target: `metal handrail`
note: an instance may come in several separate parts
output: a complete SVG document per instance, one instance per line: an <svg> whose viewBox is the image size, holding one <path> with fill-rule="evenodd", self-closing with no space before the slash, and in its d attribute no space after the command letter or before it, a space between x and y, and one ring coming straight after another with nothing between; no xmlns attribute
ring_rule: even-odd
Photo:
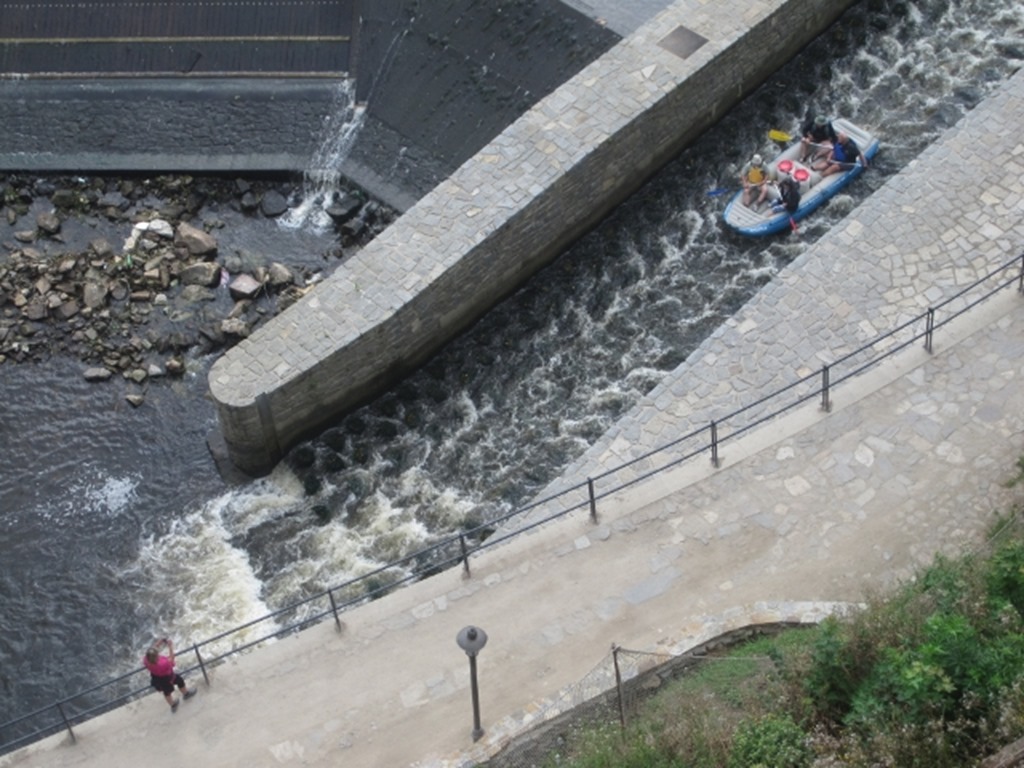
<svg viewBox="0 0 1024 768"><path fill-rule="evenodd" d="M208 683L207 667L263 643L299 631L333 616L338 632L342 630L341 614L347 609L378 598L402 586L427 577L439 571L461 564L468 577L471 556L579 510L589 508L591 521L597 523L597 502L709 451L715 468L718 464L718 448L820 395L823 410L830 410L830 389L871 369L923 338L926 351L932 352L933 333L1016 282L1018 293L1024 295L1024 252L924 312L823 366L821 373L809 374L682 436L601 473L486 522L436 542L402 558L191 646L198 663L182 671L185 675L199 669ZM49 714L49 724L0 743L0 755L66 729L74 741L73 726L151 692L149 686L123 691L128 680L146 670L140 668L0 725L0 734ZM269 621L274 622L271 631L206 659L199 651ZM669 457L666 463L636 471L634 475L598 492L594 484L695 441L699 443ZM530 512L585 490L587 497L505 531L504 526ZM112 688L116 693L98 704L68 713L74 702ZM968 300L964 298L998 276L1008 275L1015 266L1017 273L1002 280L981 295ZM867 353L874 354L836 378L831 375L837 367L847 365ZM936 323L936 312L962 300L965 304ZM761 409L795 390L800 391L775 409ZM896 337L924 321L926 328L898 341ZM279 625L278 619L298 613L300 617ZM892 346L879 353L878 346L892 340ZM727 434L718 435L724 425L732 428ZM740 417L750 417L745 423L734 425ZM811 389L811 383L820 376L821 383ZM327 608L313 607L327 600Z"/></svg>

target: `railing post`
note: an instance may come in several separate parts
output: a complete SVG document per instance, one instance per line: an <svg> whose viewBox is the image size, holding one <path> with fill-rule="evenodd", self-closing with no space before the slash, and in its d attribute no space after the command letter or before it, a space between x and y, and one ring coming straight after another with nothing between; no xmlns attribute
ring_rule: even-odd
<svg viewBox="0 0 1024 768"><path fill-rule="evenodd" d="M591 520L595 525L597 522L596 500L593 480L588 477L587 480Z"/></svg>
<svg viewBox="0 0 1024 768"><path fill-rule="evenodd" d="M56 705L70 736L72 743L76 743L76 738L71 726L70 722L65 714L62 702L58 702Z"/></svg>
<svg viewBox="0 0 1024 768"><path fill-rule="evenodd" d="M342 632L342 625L340 621L338 610L332 589L328 589L327 592L331 605L336 627L338 632Z"/></svg>
<svg viewBox="0 0 1024 768"><path fill-rule="evenodd" d="M208 686L209 684L209 679L207 671L205 665L204 661L200 653L198 644L194 644L194 651L196 656L202 673L205 681Z"/></svg>
<svg viewBox="0 0 1024 768"><path fill-rule="evenodd" d="M711 443L712 456L711 459L712 463L715 468L719 468L718 442L716 421L712 420L710 423Z"/></svg>
<svg viewBox="0 0 1024 768"><path fill-rule="evenodd" d="M622 682L620 669L618 661L618 654L620 647L613 643L612 648L613 663L614 667L620 723L623 732L626 727L626 718Z"/></svg>
<svg viewBox="0 0 1024 768"><path fill-rule="evenodd" d="M831 412L830 385L830 366L826 364L822 368L822 392L821 409L826 412Z"/></svg>
<svg viewBox="0 0 1024 768"><path fill-rule="evenodd" d="M464 575L465 579L470 577L469 555L464 534L460 533L459 538L462 555Z"/></svg>
<svg viewBox="0 0 1024 768"><path fill-rule="evenodd" d="M927 313L925 339L925 349L930 355L932 352L934 324L934 309L929 306Z"/></svg>
<svg viewBox="0 0 1024 768"><path fill-rule="evenodd" d="M1024 295L1024 252L1020 257L1021 265L1020 272L1018 280L1018 292Z"/></svg>

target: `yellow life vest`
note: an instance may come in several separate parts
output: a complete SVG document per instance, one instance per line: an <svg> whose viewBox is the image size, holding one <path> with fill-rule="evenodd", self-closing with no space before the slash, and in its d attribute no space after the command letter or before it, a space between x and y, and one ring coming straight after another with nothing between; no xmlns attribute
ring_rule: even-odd
<svg viewBox="0 0 1024 768"><path fill-rule="evenodd" d="M752 166L747 175L748 181L752 184L760 184L766 177L763 168L758 166Z"/></svg>

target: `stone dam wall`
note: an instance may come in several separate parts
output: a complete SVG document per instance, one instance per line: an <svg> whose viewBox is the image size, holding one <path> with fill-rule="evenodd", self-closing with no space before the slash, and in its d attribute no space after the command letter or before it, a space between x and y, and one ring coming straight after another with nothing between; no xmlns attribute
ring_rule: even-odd
<svg viewBox="0 0 1024 768"><path fill-rule="evenodd" d="M678 0L533 107L416 204L378 238L295 305L228 352L211 369L209 382L229 456L237 467L254 476L268 472L290 447L406 376L589 229L650 176L838 18L853 0L722 0L712 3Z"/></svg>

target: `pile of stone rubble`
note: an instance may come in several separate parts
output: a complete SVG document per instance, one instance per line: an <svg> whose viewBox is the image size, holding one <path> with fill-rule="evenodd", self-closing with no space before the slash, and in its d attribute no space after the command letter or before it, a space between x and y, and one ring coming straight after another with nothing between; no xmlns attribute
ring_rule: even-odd
<svg viewBox="0 0 1024 768"><path fill-rule="evenodd" d="M97 382L120 376L139 385L155 377L183 374L190 356L209 354L232 345L308 291L324 273L271 260L247 259L237 253L222 253L212 227L199 224L198 210L215 197L250 216L275 217L289 210L286 194L273 186L262 190L245 181L195 183L190 179L166 179L146 183L141 193L137 182L79 179L53 185L45 199L18 178L0 179L3 207L0 213L9 228L10 240L0 244L0 366L38 361L59 353L82 360L84 377ZM334 262L347 250L361 246L385 226L391 213L353 193L332 206L338 235ZM124 241L98 235L74 247L67 244L62 233L70 217L104 224L107 231L125 231ZM157 205L131 204L143 196ZM139 405L144 398L137 392L128 399Z"/></svg>

